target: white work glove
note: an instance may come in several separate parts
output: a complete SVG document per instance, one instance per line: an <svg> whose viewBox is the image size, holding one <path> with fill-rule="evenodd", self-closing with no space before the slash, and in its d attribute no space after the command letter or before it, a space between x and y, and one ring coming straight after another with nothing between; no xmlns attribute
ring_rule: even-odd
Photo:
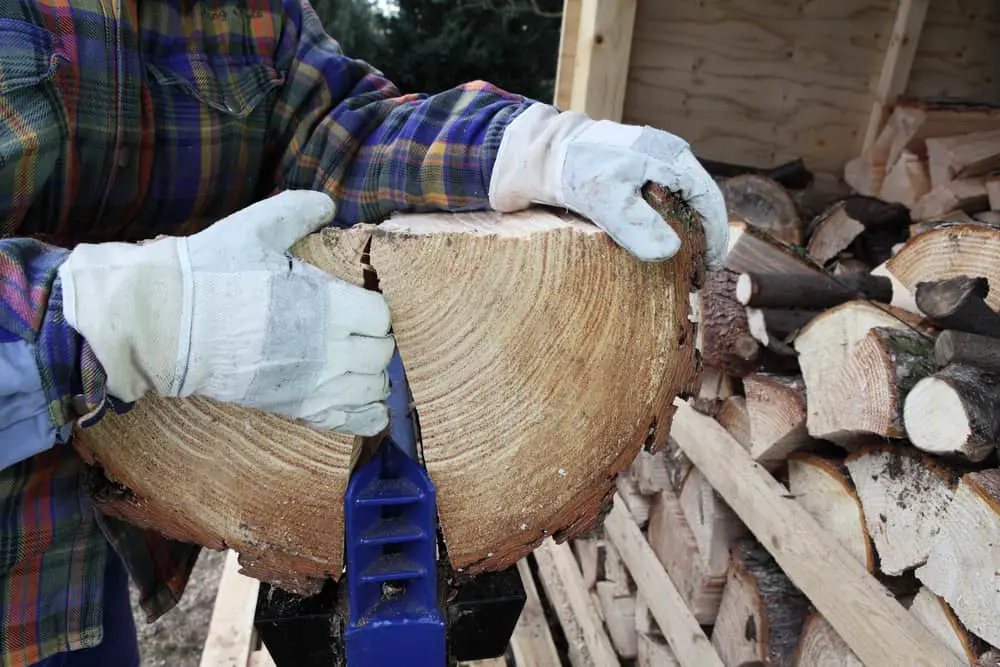
<svg viewBox="0 0 1000 667"><path fill-rule="evenodd" d="M724 198L714 180L698 162L683 139L653 128L593 120L577 112L561 112L549 105L536 103L521 113L504 131L490 184L489 196L491 208L504 212L521 210L533 203L567 208L593 222L640 261L658 261L673 257L680 248L680 238L642 197L641 188L650 180L679 194L702 216L707 245L706 262L710 269L720 267L726 254L728 241L728 217Z"/></svg>
<svg viewBox="0 0 1000 667"><path fill-rule="evenodd" d="M172 397L196 395L276 413L324 429L365 436L377 435L387 424L388 366L394 347L387 304L379 293L353 286L293 257L288 251L298 239L332 222L335 205L326 194L308 191L287 191L241 210L190 237L167 237L142 244L107 243L76 246L59 271L63 287L65 320L87 340L107 373L108 393L128 403L148 393Z"/></svg>

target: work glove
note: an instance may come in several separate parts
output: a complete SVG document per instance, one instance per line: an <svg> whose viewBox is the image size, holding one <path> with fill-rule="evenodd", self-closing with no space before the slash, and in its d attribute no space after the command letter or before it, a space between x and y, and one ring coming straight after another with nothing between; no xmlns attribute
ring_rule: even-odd
<svg viewBox="0 0 1000 667"><path fill-rule="evenodd" d="M65 320L87 340L106 372L108 393L123 402L132 402L149 393L170 397L200 396L275 413L324 429L362 436L375 435L387 426L388 364L394 350L388 307L381 294L351 285L295 258L288 251L297 240L333 221L334 204L326 194L309 191L287 191L241 210L190 237L165 237L141 244L105 243L76 246L58 272L63 286Z"/></svg>
<svg viewBox="0 0 1000 667"><path fill-rule="evenodd" d="M701 215L707 244L706 263L710 269L720 267L726 254L728 241L728 219L725 201L716 183L693 155L687 142L677 136L649 127L626 125L609 121L597 121L577 112L560 112L550 105L535 103L514 119L504 131L489 186L490 208L504 212L521 210L533 203L565 208L589 219L634 256L642 261L659 261L673 257L680 249L681 239L643 198L640 189L648 182L656 183L678 194Z"/></svg>

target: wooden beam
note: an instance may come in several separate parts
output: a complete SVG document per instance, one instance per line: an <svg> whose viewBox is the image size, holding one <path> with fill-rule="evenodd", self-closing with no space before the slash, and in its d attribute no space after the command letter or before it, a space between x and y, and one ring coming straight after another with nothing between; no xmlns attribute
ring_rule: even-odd
<svg viewBox="0 0 1000 667"><path fill-rule="evenodd" d="M525 592L526 600L511 639L510 646L517 667L547 667L560 664L560 659L548 626L535 582L526 559L522 559L516 564Z"/></svg>
<svg viewBox="0 0 1000 667"><path fill-rule="evenodd" d="M864 663L874 665L900 664L915 667L958 667L963 664L951 651L926 631L834 536L823 530L812 516L761 466L752 460L747 451L715 420L697 412L686 402L675 399L677 410L673 419L671 435L683 451L771 554L785 573L813 604Z"/></svg>
<svg viewBox="0 0 1000 667"><path fill-rule="evenodd" d="M574 62L570 109L582 112L593 118L617 121L622 121L637 0L581 0L579 26Z"/></svg>
<svg viewBox="0 0 1000 667"><path fill-rule="evenodd" d="M564 0L562 19L553 104L560 109L570 109L580 20L581 0Z"/></svg>
<svg viewBox="0 0 1000 667"><path fill-rule="evenodd" d="M226 558L200 663L200 667L247 667L252 649L254 628L253 623L260 581L241 574L236 551L229 550Z"/></svg>
<svg viewBox="0 0 1000 667"><path fill-rule="evenodd" d="M701 627L625 507L622 497L616 493L612 509L604 523L606 538L617 548L637 587L677 659L682 667L723 667L723 663L714 649Z"/></svg>
<svg viewBox="0 0 1000 667"><path fill-rule="evenodd" d="M538 566L540 580L560 622L567 640L569 657L573 667L619 667L619 661L588 592L583 583L583 579L568 543L555 543L550 537L533 552Z"/></svg>
<svg viewBox="0 0 1000 667"><path fill-rule="evenodd" d="M907 85L930 0L899 0L893 27L875 91L875 100L869 117L862 148L866 152L874 142L887 118L889 109L897 97L903 93Z"/></svg>

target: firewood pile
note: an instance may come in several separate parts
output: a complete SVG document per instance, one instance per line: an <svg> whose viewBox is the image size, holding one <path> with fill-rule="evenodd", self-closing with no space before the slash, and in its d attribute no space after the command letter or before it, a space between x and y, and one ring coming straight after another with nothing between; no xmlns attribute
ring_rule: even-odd
<svg viewBox="0 0 1000 667"><path fill-rule="evenodd" d="M668 447L642 453L618 479L614 508L599 531L566 545L546 545L533 556L541 562L559 548L577 588L571 605L592 623L566 636L571 664L661 666L1000 665L1000 257L1000 109L906 101L896 106L874 144L844 169L853 192L807 214L791 190L761 173L731 177L722 183L731 215L731 248L725 268L709 275L693 304L700 323L696 344L704 365L698 395L678 405Z"/></svg>

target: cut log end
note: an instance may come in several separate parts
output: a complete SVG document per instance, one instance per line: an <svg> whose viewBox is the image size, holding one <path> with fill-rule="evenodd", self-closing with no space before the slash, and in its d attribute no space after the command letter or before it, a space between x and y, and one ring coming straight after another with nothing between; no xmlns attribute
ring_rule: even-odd
<svg viewBox="0 0 1000 667"><path fill-rule="evenodd" d="M575 217L537 209L514 213L402 214L376 227L362 224L346 230L324 229L293 247L296 256L354 285L364 284L362 260L366 248L393 317L393 326L420 421L424 461L437 491L439 517L452 566L471 574L510 567L548 536L566 540L592 524L613 492L615 479L648 441L657 449L668 437L675 396L693 392L697 363L688 295L702 283L704 240L696 220L661 188L649 188L646 197L683 239L679 254L668 263L640 263L593 225ZM141 399L129 414L105 416L96 426L76 432L73 443L115 483L130 490L129 519L178 539L241 552L247 574L270 582L339 576L342 570L343 496L352 463L355 439L312 429L290 420L194 398L166 399Z"/></svg>
<svg viewBox="0 0 1000 667"><path fill-rule="evenodd" d="M720 185L727 207L730 219L743 221L786 243L798 245L803 241L803 227L794 201L784 187L766 176L755 174L745 174L727 179Z"/></svg>
<svg viewBox="0 0 1000 667"><path fill-rule="evenodd" d="M972 366L949 365L917 383L906 399L904 414L907 434L912 444L927 453L959 456L973 462L983 461L996 450L1000 433L1000 389L996 377Z"/></svg>
<svg viewBox="0 0 1000 667"><path fill-rule="evenodd" d="M864 667L864 663L853 652L828 621L818 612L813 611L807 618L802 629L800 640L791 667Z"/></svg>
<svg viewBox="0 0 1000 667"><path fill-rule="evenodd" d="M804 384L800 377L756 374L744 378L744 389L747 411L750 423L750 454L759 462L774 462L779 461L811 440L806 428L806 400Z"/></svg>

